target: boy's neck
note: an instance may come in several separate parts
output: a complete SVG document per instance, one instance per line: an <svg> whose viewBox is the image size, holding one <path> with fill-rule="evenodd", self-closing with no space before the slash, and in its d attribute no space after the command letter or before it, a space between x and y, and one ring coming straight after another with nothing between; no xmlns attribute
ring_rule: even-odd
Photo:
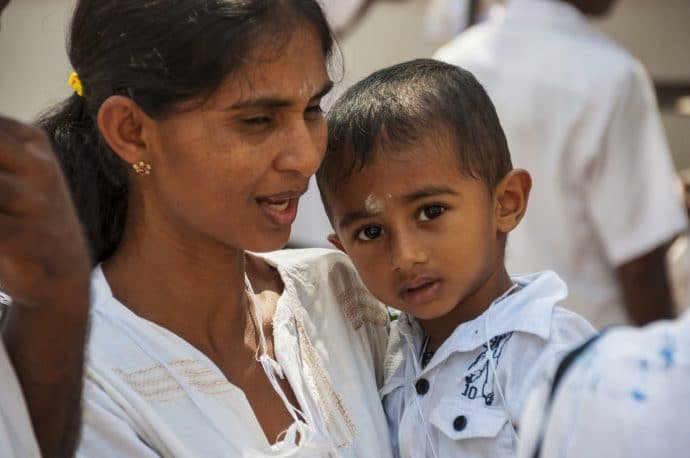
<svg viewBox="0 0 690 458"><path fill-rule="evenodd" d="M436 351L450 336L458 326L476 318L489 308L491 304L511 287L512 281L502 263L477 289L461 300L451 312L435 319L419 321L428 339L426 347L426 351Z"/></svg>

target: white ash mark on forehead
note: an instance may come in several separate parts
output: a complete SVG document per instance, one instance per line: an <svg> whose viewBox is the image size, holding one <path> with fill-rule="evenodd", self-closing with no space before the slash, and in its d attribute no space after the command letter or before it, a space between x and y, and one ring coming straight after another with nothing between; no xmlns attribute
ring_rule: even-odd
<svg viewBox="0 0 690 458"><path fill-rule="evenodd" d="M364 204L366 211L372 214L376 214L380 213L384 210L385 206L385 202L377 196L372 193L366 197Z"/></svg>

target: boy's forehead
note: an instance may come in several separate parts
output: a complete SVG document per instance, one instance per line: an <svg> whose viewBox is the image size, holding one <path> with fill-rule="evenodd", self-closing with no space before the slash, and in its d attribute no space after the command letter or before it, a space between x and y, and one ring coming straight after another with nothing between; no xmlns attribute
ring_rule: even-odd
<svg viewBox="0 0 690 458"><path fill-rule="evenodd" d="M421 189L430 186L434 187L448 186L465 177L458 166L454 157L442 157L445 155L417 154L402 153L389 156L381 155L362 167L357 167L332 186L329 198L338 206L351 207L355 206L373 213L379 213L385 210L390 201L401 199L416 193Z"/></svg>

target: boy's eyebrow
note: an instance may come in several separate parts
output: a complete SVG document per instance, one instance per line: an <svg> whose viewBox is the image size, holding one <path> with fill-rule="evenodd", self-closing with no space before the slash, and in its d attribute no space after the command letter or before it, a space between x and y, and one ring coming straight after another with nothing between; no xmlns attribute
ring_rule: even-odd
<svg viewBox="0 0 690 458"><path fill-rule="evenodd" d="M429 185L402 196L403 200L409 203L425 198L447 194L458 196L460 195L458 192L450 187L442 185ZM357 221L370 218L373 214L365 209L361 209L348 213L346 213L339 224L340 229L343 230Z"/></svg>
<svg viewBox="0 0 690 458"><path fill-rule="evenodd" d="M253 98L249 98L238 101L228 106L224 110L226 111L250 108L280 108L292 105L294 101L289 99L272 96L261 96ZM320 90L310 98L310 101L314 101L323 98L333 87L334 83L330 80L324 84Z"/></svg>
<svg viewBox="0 0 690 458"><path fill-rule="evenodd" d="M340 229L343 230L357 221L365 219L371 217L373 214L365 209L361 209L345 214L339 224Z"/></svg>
<svg viewBox="0 0 690 458"><path fill-rule="evenodd" d="M409 202L413 202L424 198L431 197L439 195L448 194L457 196L460 194L458 192L450 187L442 185L429 185L417 190L403 196L403 200Z"/></svg>

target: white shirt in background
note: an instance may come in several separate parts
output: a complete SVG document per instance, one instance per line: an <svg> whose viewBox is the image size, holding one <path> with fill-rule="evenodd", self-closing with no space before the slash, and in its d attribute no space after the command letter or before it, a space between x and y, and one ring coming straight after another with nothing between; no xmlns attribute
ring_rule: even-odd
<svg viewBox="0 0 690 458"><path fill-rule="evenodd" d="M4 346L0 339L0 457L7 458L37 458L41 456L33 431L22 393Z"/></svg>
<svg viewBox="0 0 690 458"><path fill-rule="evenodd" d="M578 315L556 306L567 294L566 286L554 272L544 272L512 279L520 289L495 303L480 316L471 321L462 323L435 353L425 368L420 363L424 342L423 332L417 320L404 313L393 323L385 365L386 377L381 393L391 432L391 441L402 458L492 457L493 458L514 457L518 448L513 436L525 401L537 377L565 353L595 332L591 325ZM493 361L487 353L487 343L490 339Z"/></svg>
<svg viewBox="0 0 690 458"><path fill-rule="evenodd" d="M100 267L94 271L92 282L92 319L84 407L84 424L79 456L88 457L154 456L179 457L323 457L391 457L385 418L378 395L381 382L388 318L384 307L367 292L346 256L336 251L315 249L311 250L290 250L260 255L279 270L285 289L278 302L273 320L276 361L294 392L305 421L300 423L299 444L295 441L298 425L293 424L280 442L270 445L243 392L226 379L216 365L197 349L170 331L138 316L114 298Z"/></svg>
<svg viewBox="0 0 690 458"><path fill-rule="evenodd" d="M472 28L439 50L435 57L468 69L483 84L494 103L508 140L514 165L529 170L534 180L527 214L517 229L509 235L506 263L510 272L525 272L554 269L565 279L570 293L563 305L582 315L598 327L629 321L614 268L645 254L687 228L687 220L649 77L640 64L627 52L590 26L578 10L565 2L549 0L511 0L504 15Z"/></svg>
<svg viewBox="0 0 690 458"><path fill-rule="evenodd" d="M540 458L571 458L594 457L617 458L684 458L690 455L690 422L687 417L690 404L690 310L686 312L675 321L660 321L642 328L621 327L611 329L578 356L566 371L556 390L554 399L547 411L547 399L551 390L554 368L543 376L527 403L523 416L519 452L520 458L533 458L539 438L543 435Z"/></svg>

